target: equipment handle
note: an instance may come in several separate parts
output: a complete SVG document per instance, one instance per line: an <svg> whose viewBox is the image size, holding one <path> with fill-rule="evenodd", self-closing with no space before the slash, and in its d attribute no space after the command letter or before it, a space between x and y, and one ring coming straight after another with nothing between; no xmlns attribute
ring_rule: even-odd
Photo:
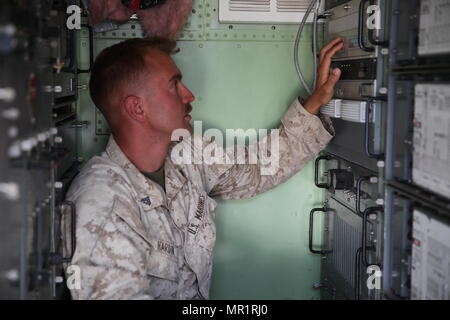
<svg viewBox="0 0 450 320"><path fill-rule="evenodd" d="M314 213L317 212L327 212L327 209L324 207L320 208L314 208L310 211L309 230L309 249L311 253L316 254L326 254L327 252L323 250L314 250L313 247L313 227Z"/></svg>
<svg viewBox="0 0 450 320"><path fill-rule="evenodd" d="M322 188L327 189L331 186L327 183L319 183L319 164L321 160L327 160L327 161L332 159L332 157L328 155L321 155L323 156L319 156L315 161L315 171L314 180L315 184L318 188Z"/></svg>

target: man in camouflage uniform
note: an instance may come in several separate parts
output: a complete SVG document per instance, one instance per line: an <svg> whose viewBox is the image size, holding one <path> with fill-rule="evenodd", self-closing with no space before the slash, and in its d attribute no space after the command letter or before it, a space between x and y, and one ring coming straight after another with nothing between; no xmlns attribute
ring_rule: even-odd
<svg viewBox="0 0 450 320"><path fill-rule="evenodd" d="M112 134L105 152L89 161L71 185L66 198L75 203L77 212L76 235L76 249L71 264L79 266L81 273L81 289L71 291L73 299L208 299L212 266L212 256L216 235L214 220L216 205L214 198L235 199L251 197L268 190L287 180L304 166L328 144L334 133L329 119L317 116L319 109L331 99L334 87L340 76L340 70L329 71L332 56L342 48L342 39L335 39L321 50L317 89L307 101L295 100L282 119L279 129L279 168L271 175L262 175L260 164L176 164L170 155L175 146L180 150L197 153L196 146L206 147L213 142L198 136L186 137L177 144L171 141L172 131L180 128L192 132L189 113L194 96L181 82L181 74L170 56L175 44L162 39L132 39L105 49L95 61L90 82L90 93L95 104L104 114L112 130ZM70 252L70 231L63 222L64 252ZM146 175L164 168L164 180L160 185ZM259 141L258 145L268 144L269 136Z"/></svg>

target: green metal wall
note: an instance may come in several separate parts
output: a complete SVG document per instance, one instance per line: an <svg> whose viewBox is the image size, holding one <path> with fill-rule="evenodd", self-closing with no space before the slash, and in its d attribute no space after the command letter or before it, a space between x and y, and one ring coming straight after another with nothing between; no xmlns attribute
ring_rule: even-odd
<svg viewBox="0 0 450 320"><path fill-rule="evenodd" d="M181 51L173 57L183 74L183 81L197 97L193 105L193 120L203 120L203 130L214 127L221 129L276 128L292 100L299 94L303 94L293 64L293 41L295 37L297 25L218 24L218 0L197 0L178 42ZM321 205L323 193L313 186L313 166L310 162L303 170L284 184L266 193L251 199L233 201L220 201L217 212L217 242L215 252L211 299L319 299L319 292L313 289L313 284L319 281L320 267L320 257L310 254L308 250L308 213L313 206ZM86 90L82 90L78 106L79 120L90 120L90 126L79 131L80 155L85 162L93 155L103 150L107 140L108 129L103 118L95 110ZM120 30L95 35L94 50L95 55L103 48L123 39L143 36L138 22L131 22L121 26ZM310 33L308 27L300 45L302 57L307 57L302 65L305 73L310 76L312 63ZM82 66L87 66L89 44L86 30L81 30L79 39L80 48L79 56ZM87 83L88 75L81 75L80 84Z"/></svg>

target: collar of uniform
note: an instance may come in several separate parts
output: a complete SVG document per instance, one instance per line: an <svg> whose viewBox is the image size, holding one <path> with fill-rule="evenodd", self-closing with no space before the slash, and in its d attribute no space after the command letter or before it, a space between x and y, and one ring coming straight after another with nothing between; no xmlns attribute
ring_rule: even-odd
<svg viewBox="0 0 450 320"><path fill-rule="evenodd" d="M174 145L178 143L173 141L169 147L168 154L165 163L165 170L166 194L169 201L171 201L174 199L178 192L183 186L186 183L187 179L183 173L182 174L182 169L178 166L174 164L170 158L170 154Z"/></svg>
<svg viewBox="0 0 450 320"><path fill-rule="evenodd" d="M106 152L111 160L118 164L122 168L123 168L132 185L137 193L137 200L141 205L145 212L166 203L165 202L165 193L158 187L156 183L145 177L131 162L122 151L111 134L106 150Z"/></svg>

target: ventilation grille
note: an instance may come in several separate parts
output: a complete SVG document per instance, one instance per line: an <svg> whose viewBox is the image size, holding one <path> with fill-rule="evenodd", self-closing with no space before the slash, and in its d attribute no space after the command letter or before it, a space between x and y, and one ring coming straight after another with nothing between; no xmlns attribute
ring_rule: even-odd
<svg viewBox="0 0 450 320"><path fill-rule="evenodd" d="M311 2L311 0L277 0L276 3L276 7L278 12L306 12L307 9Z"/></svg>
<svg viewBox="0 0 450 320"><path fill-rule="evenodd" d="M229 10L232 11L237 11L258 12L270 12L270 0L230 0L229 3Z"/></svg>
<svg viewBox="0 0 450 320"><path fill-rule="evenodd" d="M362 237L361 230L350 225L337 214L334 219L333 230L332 253L328 256L332 266L348 283L352 287L354 287L355 267L355 259L356 253L361 244Z"/></svg>
<svg viewBox="0 0 450 320"><path fill-rule="evenodd" d="M250 22L261 23L293 23L297 24L301 22L306 11L312 0L219 0L219 21L227 23L231 22L238 23L246 23ZM312 16L311 14L307 22L312 22Z"/></svg>

